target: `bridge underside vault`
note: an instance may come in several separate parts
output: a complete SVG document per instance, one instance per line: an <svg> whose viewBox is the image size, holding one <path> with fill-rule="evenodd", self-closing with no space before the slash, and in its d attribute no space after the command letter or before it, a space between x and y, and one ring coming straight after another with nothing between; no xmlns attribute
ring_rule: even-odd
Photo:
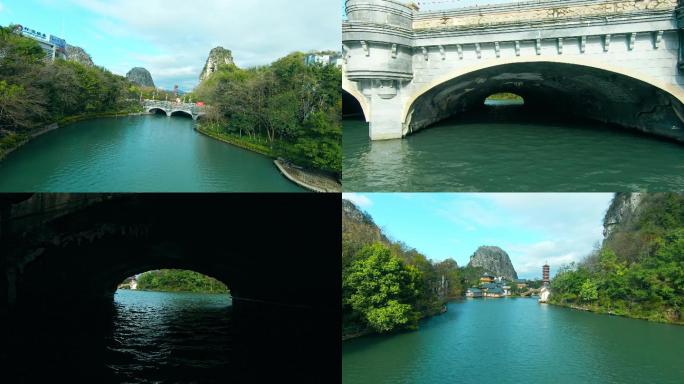
<svg viewBox="0 0 684 384"><path fill-rule="evenodd" d="M339 341L339 304L329 297L340 288L339 265L332 259L321 260L321 244L339 244L339 222L330 220L329 212L339 208L340 198L269 196L221 195L212 196L172 195L25 194L0 196L0 338L11 342L0 344L0 365L10 364L28 372L49 362L72 375L71 362L80 370L95 369L77 359L68 362L40 353L44 344L69 327L87 332L70 334L69 345L89 346L82 354L92 357L101 351L98 346L90 346L92 327L107 327L107 317L114 310L113 297L117 284L131 275L149 270L165 268L189 269L217 278L230 287L233 298L231 317L235 332L235 366L248 367L258 378L265 361L278 365L289 376L319 377L315 382L325 382L326 368L304 367L302 362L312 361L323 351L331 356L330 361L339 364L334 347ZM304 218L299 226L276 225L274 230L266 230L267 220L278 222L292 217ZM247 211L234 208L247 205ZM302 239L309 236L317 241Z"/></svg>
<svg viewBox="0 0 684 384"><path fill-rule="evenodd" d="M315 266L318 250L297 245L299 255L296 262L283 255L296 233L283 229L269 233L270 243L254 247L252 230L262 225L254 217L289 217L301 214L300 209L332 203L326 199L303 199L299 207L284 197L254 200L223 195L215 197L140 195L101 195L38 194L25 196L17 202L0 201L2 225L0 249L4 254L1 261L0 290L2 295L0 316L13 308L27 304L34 309L41 305L86 305L98 302L110 302L117 285L125 278L151 269L174 268L193 270L219 279L231 288L237 298L268 302L317 306L325 302L303 277L290 281L291 277ZM312 232L318 232L315 222L325 222L324 209L314 209L309 220ZM255 203L252 214L243 215L233 210L236 205ZM278 290L259 282L265 279L272 282L279 281ZM330 266L330 274L319 283L339 274ZM212 224L221 220L230 222L220 228ZM334 243L334 234L319 233L322 237L329 236ZM62 211L59 217L45 216ZM82 288L74 291L73 286L75 282ZM321 277L327 272L317 267ZM273 267L264 267L265 261Z"/></svg>
<svg viewBox="0 0 684 384"><path fill-rule="evenodd" d="M592 67L571 64L548 62L532 62L499 65L468 73L437 85L418 97L408 109L404 127L404 136L454 115L481 107L487 96L501 92L512 92L525 98L526 109L557 113L561 116L587 118L607 123L612 123L684 142L684 108L681 102L666 92L645 82L620 74Z"/></svg>
<svg viewBox="0 0 684 384"><path fill-rule="evenodd" d="M164 109L158 108L150 108L152 109L148 109L147 112L153 114L161 114L168 115L166 111Z"/></svg>

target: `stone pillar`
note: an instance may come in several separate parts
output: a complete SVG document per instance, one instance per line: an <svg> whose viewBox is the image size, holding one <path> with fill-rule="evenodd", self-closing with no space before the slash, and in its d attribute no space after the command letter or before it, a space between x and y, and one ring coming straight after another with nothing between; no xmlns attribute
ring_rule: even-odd
<svg viewBox="0 0 684 384"><path fill-rule="evenodd" d="M346 0L346 8L348 19L343 25L344 64L343 65L344 81L355 82L357 87L368 100L370 113L368 117L370 128L369 137L373 140L397 139L402 137L402 87L413 79L413 43L412 34L413 9L399 2L386 0Z"/></svg>
<svg viewBox="0 0 684 384"><path fill-rule="evenodd" d="M372 85L364 90L364 95L369 96L370 104L369 135L371 140L377 140L400 139L403 135L403 123L401 120L401 112L403 107L401 95L400 82L393 80L373 80L368 82Z"/></svg>

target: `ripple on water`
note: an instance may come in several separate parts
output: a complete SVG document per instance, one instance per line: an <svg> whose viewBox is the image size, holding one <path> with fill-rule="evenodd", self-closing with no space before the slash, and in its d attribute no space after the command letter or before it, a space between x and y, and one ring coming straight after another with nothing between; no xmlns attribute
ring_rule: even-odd
<svg viewBox="0 0 684 384"><path fill-rule="evenodd" d="M0 191L9 192L195 192L294 192L303 190L283 177L267 157L216 141L194 131L192 120L188 119L153 116L137 116L126 118L106 118L78 122L38 137L0 162Z"/></svg>
<svg viewBox="0 0 684 384"><path fill-rule="evenodd" d="M599 125L583 125L505 124L501 123L483 124L444 122L409 136L405 139L376 142L368 141L368 126L364 121L344 120L343 124L344 132L343 186L348 191L536 191L671 191L684 190L684 147L679 144L667 142L621 130L611 130Z"/></svg>
<svg viewBox="0 0 684 384"><path fill-rule="evenodd" d="M231 331L230 298L225 295L216 295L123 291L118 291L115 297L116 311L113 322L113 330L107 346L107 365L119 379L154 382L178 382L184 378L216 382L229 369L232 335Z"/></svg>
<svg viewBox="0 0 684 384"><path fill-rule="evenodd" d="M679 363L678 345L684 344L684 327L650 323L644 321L600 315L538 304L535 299L499 299L489 300L475 299L449 304L447 313L422 322L419 331L388 336L368 337L343 343L343 382L348 384L365 383L402 383L423 384L480 383L488 381L504 384L550 382L557 384L588 383L615 383L642 382L679 383L684 375L684 367Z"/></svg>

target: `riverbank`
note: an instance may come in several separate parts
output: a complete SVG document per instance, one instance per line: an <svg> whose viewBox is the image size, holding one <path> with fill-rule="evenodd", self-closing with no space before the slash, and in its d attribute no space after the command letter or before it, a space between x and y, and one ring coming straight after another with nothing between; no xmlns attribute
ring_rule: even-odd
<svg viewBox="0 0 684 384"><path fill-rule="evenodd" d="M342 341L345 341L355 339L366 336L375 335L381 335L381 333L375 332L369 327L365 328L357 327L350 327L345 331L343 328L342 337ZM420 321L430 318L448 313L448 307L449 303L462 302L466 299L465 295L460 297L454 297L450 298L437 308L421 314ZM385 335L390 335L413 331L413 329L398 329L382 334Z"/></svg>
<svg viewBox="0 0 684 384"><path fill-rule="evenodd" d="M179 293L202 294L209 294L224 295L222 294L230 295L230 291L205 291L201 290L197 291L187 290L182 290L160 289L136 289L134 290L129 288L123 287L117 287L118 290L134 291L143 292L152 292L175 293Z"/></svg>
<svg viewBox="0 0 684 384"><path fill-rule="evenodd" d="M110 112L105 112L85 114L70 116L61 119L56 122L28 132L20 133L11 133L0 139L0 161L15 151L28 143L35 138L52 131L73 123L85 120L106 117L117 117L143 115L145 112L131 112L131 108L127 110Z"/></svg>
<svg viewBox="0 0 684 384"><path fill-rule="evenodd" d="M645 312L641 308L634 310L614 308L607 309L596 305L589 305L574 303L562 303L551 300L548 304L580 311L591 312L596 314L605 315L617 316L653 322L677 325L684 325L684 319L677 315L675 310Z"/></svg>
<svg viewBox="0 0 684 384"><path fill-rule="evenodd" d="M341 182L321 171L306 169L290 163L282 159L275 159L274 164L285 177L296 184L313 192L323 192L340 193L342 190ZM225 134L219 134L199 124L195 126L195 131L219 141L239 147L243 149L258 153L271 158L276 157L272 150L267 146L234 136Z"/></svg>
<svg viewBox="0 0 684 384"><path fill-rule="evenodd" d="M283 175L291 181L305 188L315 192L324 193L342 193L342 186L338 181L320 172L303 169L282 159L278 159L273 162Z"/></svg>

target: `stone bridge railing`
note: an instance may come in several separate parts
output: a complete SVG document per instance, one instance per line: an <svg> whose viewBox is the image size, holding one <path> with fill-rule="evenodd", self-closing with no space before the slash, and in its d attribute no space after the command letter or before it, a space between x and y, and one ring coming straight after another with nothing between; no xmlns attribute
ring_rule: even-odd
<svg viewBox="0 0 684 384"><path fill-rule="evenodd" d="M414 13L412 29L416 31L434 29L455 29L501 25L522 24L532 24L549 22L554 23L566 23L571 20L588 20L617 17L629 15L638 15L642 18L654 13L663 12L673 12L677 6L677 0L615 0L611 1L581 0L553 0L541 2L528 2L471 7L437 12Z"/></svg>

